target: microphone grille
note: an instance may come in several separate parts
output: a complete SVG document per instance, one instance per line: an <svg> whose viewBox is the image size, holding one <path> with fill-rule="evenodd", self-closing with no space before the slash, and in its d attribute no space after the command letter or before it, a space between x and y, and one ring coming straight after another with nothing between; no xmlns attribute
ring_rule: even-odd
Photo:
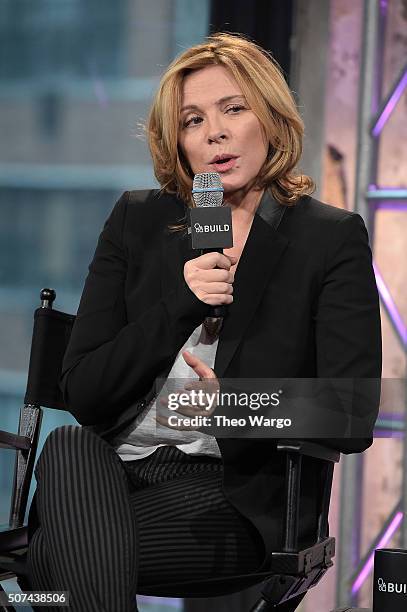
<svg viewBox="0 0 407 612"><path fill-rule="evenodd" d="M192 193L194 201L197 207L204 206L221 206L223 199L223 189L220 174L216 172L208 172L206 173L200 173L195 175L194 177Z"/></svg>

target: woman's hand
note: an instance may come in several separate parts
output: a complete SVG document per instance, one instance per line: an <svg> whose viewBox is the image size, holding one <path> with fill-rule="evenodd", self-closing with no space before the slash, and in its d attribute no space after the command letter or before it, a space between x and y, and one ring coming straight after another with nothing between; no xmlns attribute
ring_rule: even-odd
<svg viewBox="0 0 407 612"><path fill-rule="evenodd" d="M209 305L215 306L232 303L233 299L233 289L234 273L230 271L231 266L237 262L238 258L235 256L230 256L215 252L210 252L190 260L185 263L184 270L184 278L188 286L198 299Z"/></svg>
<svg viewBox="0 0 407 612"><path fill-rule="evenodd" d="M203 416L209 416L213 413L217 406L218 394L220 386L216 375L212 369L200 359L187 351L183 351L182 355L185 361L195 372L199 376L199 380L195 380L188 382L180 393L183 395L188 391L190 391L191 400L203 399L198 404L193 403L186 405L179 405L174 412L190 417ZM157 422L166 427L181 430L196 430L200 428L192 426L178 424L176 425L170 425L167 417L157 414L156 418ZM168 407L168 396L159 399L160 405Z"/></svg>

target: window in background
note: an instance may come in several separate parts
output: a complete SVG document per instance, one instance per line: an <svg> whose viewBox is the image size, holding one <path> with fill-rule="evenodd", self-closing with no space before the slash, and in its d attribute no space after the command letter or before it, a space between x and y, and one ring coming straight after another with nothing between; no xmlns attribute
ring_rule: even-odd
<svg viewBox="0 0 407 612"><path fill-rule="evenodd" d="M74 0L37 0L34 7L31 0L1 0L0 5L0 57L5 58L0 67L0 199L1 213L0 236L0 310L1 314L0 375L0 429L17 430L20 405L24 396L34 309L38 306L40 289L48 285L57 291L56 309L75 313L85 277L104 221L123 190L156 187L147 144L135 136L140 132L138 124L144 120L160 75L174 56L185 48L202 40L208 32L209 2L181 0ZM7 523L15 453L0 452L0 523ZM50 431L61 424L77 422L67 413L45 409L38 453ZM167 606L179 605L168 600ZM33 479L30 501L35 487Z"/></svg>

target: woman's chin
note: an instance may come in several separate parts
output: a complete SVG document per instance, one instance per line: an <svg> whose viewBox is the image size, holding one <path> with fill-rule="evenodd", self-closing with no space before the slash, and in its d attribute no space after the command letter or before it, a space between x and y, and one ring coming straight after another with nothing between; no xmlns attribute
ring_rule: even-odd
<svg viewBox="0 0 407 612"><path fill-rule="evenodd" d="M234 195L241 192L242 196L246 191L246 185L238 184L232 182L222 181L223 186L224 190L224 197Z"/></svg>
<svg viewBox="0 0 407 612"><path fill-rule="evenodd" d="M235 192L238 190L243 189L241 188L245 186L240 183L242 182L237 180L236 181L237 177L234 177L220 174L221 178L221 179L225 194L227 192Z"/></svg>

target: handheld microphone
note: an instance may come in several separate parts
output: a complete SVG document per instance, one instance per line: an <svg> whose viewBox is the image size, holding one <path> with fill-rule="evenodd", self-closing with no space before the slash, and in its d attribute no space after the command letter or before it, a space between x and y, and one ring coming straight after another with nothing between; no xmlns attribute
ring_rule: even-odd
<svg viewBox="0 0 407 612"><path fill-rule="evenodd" d="M223 198L223 189L220 174L215 172L199 173L194 176L192 194L196 207L189 209L190 225L188 232L190 233L192 249L200 249L202 254L209 252L216 252L223 253L223 248L232 248L233 242L231 207L222 206ZM227 311L226 305L212 306L210 317L225 318Z"/></svg>

